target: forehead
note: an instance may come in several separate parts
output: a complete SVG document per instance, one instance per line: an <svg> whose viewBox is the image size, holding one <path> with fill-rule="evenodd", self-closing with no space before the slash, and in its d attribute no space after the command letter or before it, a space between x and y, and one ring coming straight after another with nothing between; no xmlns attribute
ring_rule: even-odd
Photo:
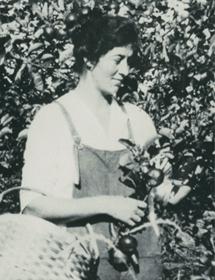
<svg viewBox="0 0 215 280"><path fill-rule="evenodd" d="M133 52L133 48L131 44L128 45L119 47L115 47L107 52L107 53L104 55L109 57L114 56L119 56L128 57L132 56Z"/></svg>

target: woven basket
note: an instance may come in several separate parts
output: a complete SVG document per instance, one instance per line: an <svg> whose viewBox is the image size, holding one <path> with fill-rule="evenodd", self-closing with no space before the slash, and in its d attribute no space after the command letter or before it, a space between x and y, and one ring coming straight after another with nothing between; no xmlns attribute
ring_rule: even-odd
<svg viewBox="0 0 215 280"><path fill-rule="evenodd" d="M42 219L37 217L17 214L5 214L0 216L0 280L64 280L73 279L77 280L84 279L95 280L97 274L98 258L97 249L95 240L92 240L92 234L80 237L71 234L64 229Z"/></svg>
<svg viewBox="0 0 215 280"><path fill-rule="evenodd" d="M80 279L96 279L96 274L98 262L98 258L94 247L94 243L89 236L78 237L51 223L39 218L31 216L15 214L5 214L0 217L0 279L9 280L57 280Z"/></svg>

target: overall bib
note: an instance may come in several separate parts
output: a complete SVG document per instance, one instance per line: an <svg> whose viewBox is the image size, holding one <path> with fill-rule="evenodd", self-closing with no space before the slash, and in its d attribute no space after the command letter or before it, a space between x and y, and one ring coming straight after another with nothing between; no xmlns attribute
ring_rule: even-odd
<svg viewBox="0 0 215 280"><path fill-rule="evenodd" d="M128 152L126 149L115 151L109 151L97 149L81 144L81 139L67 111L62 105L58 103L68 123L74 141L78 167L80 178L80 184L74 188L73 197L78 198L103 195L113 195L130 196L133 192L133 190L120 182L118 178L122 175L119 166L120 158ZM157 280L161 279L162 269L160 258L160 247L158 243L158 240L152 228L148 228L140 233L134 235L138 242L139 264L140 272L134 276L130 271L120 272L116 271L108 261L108 253L105 244L99 241L98 244L100 256L100 261L98 271L98 276L103 280L132 280L136 279L141 280ZM111 239L110 228L110 223L115 221L109 217L102 215L97 216L68 225L68 230L73 233L84 234L87 232L85 227L86 223L90 223L93 227L93 230L97 233L103 234L107 238ZM132 137L132 131L130 122L128 118L128 132L130 137Z"/></svg>

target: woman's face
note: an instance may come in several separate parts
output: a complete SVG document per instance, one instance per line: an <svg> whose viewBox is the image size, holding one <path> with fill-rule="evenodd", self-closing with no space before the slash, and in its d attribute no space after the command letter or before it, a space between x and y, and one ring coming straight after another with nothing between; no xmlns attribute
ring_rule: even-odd
<svg viewBox="0 0 215 280"><path fill-rule="evenodd" d="M102 56L100 58L98 62L91 71L92 77L96 87L104 96L110 95L115 96L121 84L122 80L129 73L129 69L128 61L129 57L131 57L133 53L132 47L129 43L129 45L121 47L115 47Z"/></svg>

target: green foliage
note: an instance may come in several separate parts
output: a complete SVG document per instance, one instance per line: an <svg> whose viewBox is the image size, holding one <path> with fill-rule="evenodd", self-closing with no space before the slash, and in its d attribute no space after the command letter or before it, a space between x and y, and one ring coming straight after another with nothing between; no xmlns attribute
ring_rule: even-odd
<svg viewBox="0 0 215 280"><path fill-rule="evenodd" d="M119 99L132 102L146 110L154 120L158 130L163 137L161 141L161 148L168 144L175 158L171 159L173 166L173 176L183 182L192 186L193 190L186 200L176 206L162 209L162 215L167 218L173 219L185 229L194 238L200 254L194 257L193 264L198 261L201 265L194 265L192 270L180 243L175 239L170 242L171 234L167 238L164 255L166 264L165 279L213 279L214 260L212 260L211 253L214 249L213 241L209 245L208 240L213 240L211 227L214 222L213 182L214 175L213 166L214 158L213 145L215 104L214 100L215 80L214 74L215 32L214 22L215 14L215 4L213 0L167 0L155 1L129 0L125 1L109 0L53 0L2 0L0 4L0 75L1 79L0 92L0 190L19 185L23 163L23 152L27 135L27 129L37 110L43 105L62 95L77 84L78 77L73 70L74 61L72 40L67 36L74 33L77 15L85 15L92 9L97 7L110 14L117 14L133 18L138 25L141 45L139 59L135 62L139 70L134 70L125 81L124 85L119 92ZM18 210L17 197L9 197L2 208L1 212ZM170 265L170 261L174 260L177 265ZM150 150L156 154L156 146ZM205 249L206 256L202 253Z"/></svg>

